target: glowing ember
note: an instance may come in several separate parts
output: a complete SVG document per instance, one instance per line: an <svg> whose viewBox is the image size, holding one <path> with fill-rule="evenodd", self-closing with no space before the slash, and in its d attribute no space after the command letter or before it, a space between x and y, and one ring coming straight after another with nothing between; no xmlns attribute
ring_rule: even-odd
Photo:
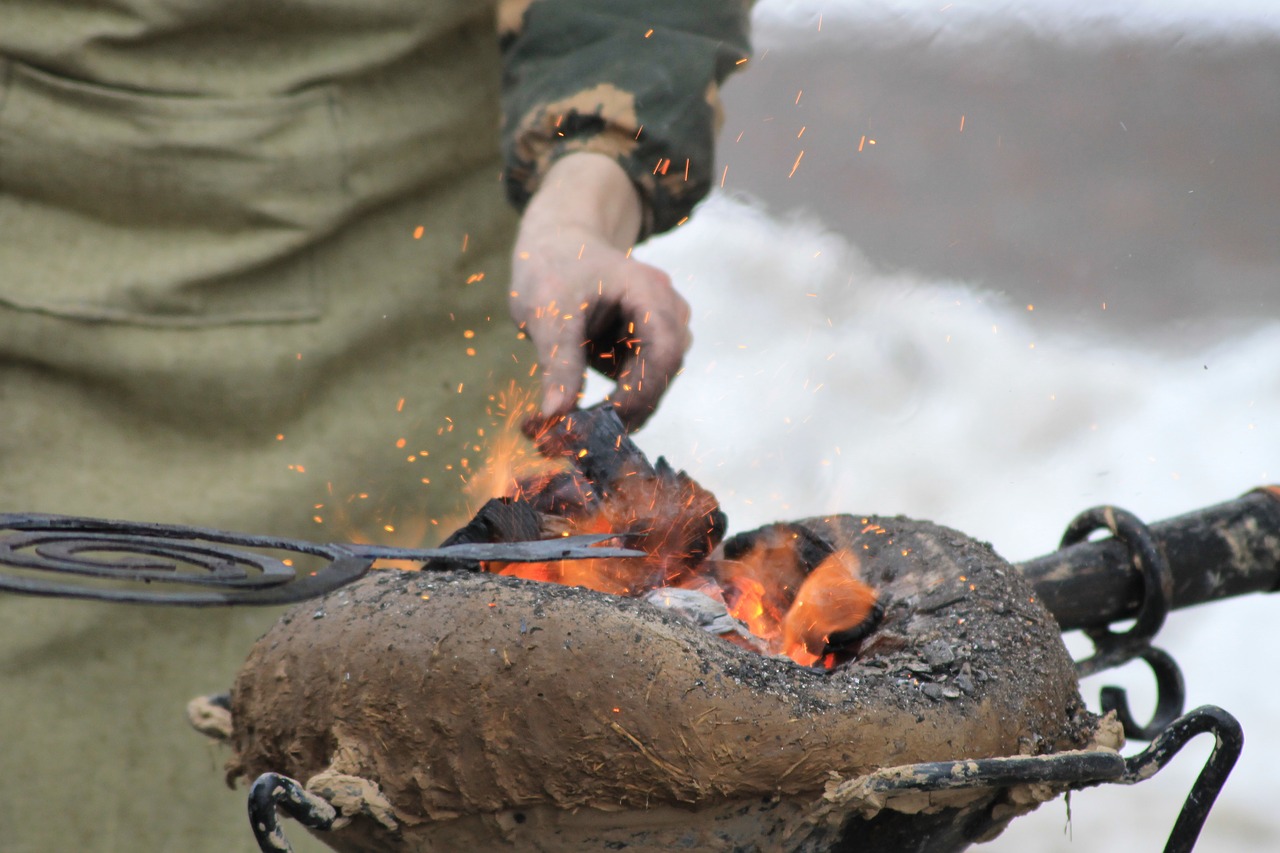
<svg viewBox="0 0 1280 853"><path fill-rule="evenodd" d="M850 552L842 550L833 553L807 576L784 619L784 653L799 661L803 650L817 659L827 653L829 648L839 642L843 634L856 630L867 622L877 606L875 594L858 576L858 562Z"/></svg>
<svg viewBox="0 0 1280 853"><path fill-rule="evenodd" d="M511 437L498 441L504 450L491 456L486 481L511 499L528 503L536 512L543 537L599 533L617 534L621 543L646 552L645 558L485 565L487 571L532 580L577 586L611 594L668 601L678 596L670 590L693 590L712 608L720 603L753 637L715 631L727 640L770 654L784 655L801 664L831 667L851 658L881 616L875 592L860 579L857 559L800 525L776 525L733 537L721 545L727 522L714 496L661 458L651 465L625 434L612 408L588 410L549 423L531 424L522 405L507 422L520 421L539 452L532 455Z"/></svg>

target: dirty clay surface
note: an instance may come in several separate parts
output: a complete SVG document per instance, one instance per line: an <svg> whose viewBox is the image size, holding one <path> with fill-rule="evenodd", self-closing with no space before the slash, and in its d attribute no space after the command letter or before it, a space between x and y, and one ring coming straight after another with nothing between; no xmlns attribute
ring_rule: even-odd
<svg viewBox="0 0 1280 853"><path fill-rule="evenodd" d="M325 770L373 780L390 802L401 833L519 811L589 814L648 808L704 810L736 802L819 799L833 773L845 777L914 762L1046 753L1085 746L1096 723L1083 709L1071 664L1054 622L1016 572L987 546L940 526L901 518L836 516L800 522L860 556L864 577L880 594L886 615L856 661L827 674L745 651L639 600L485 574L385 571L289 612L254 647L234 686L231 777L249 778L271 770L305 780Z"/></svg>

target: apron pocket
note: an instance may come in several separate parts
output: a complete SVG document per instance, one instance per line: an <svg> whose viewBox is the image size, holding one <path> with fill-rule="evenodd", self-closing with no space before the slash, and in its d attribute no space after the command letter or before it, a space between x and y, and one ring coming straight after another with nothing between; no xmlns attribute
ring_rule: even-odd
<svg viewBox="0 0 1280 853"><path fill-rule="evenodd" d="M354 204L344 190L343 159L333 120L332 94L323 87L276 98L236 99L152 94L69 80L15 61L0 65L0 293L0 305L85 320L180 326L312 320L320 316L322 299L309 249L337 228Z"/></svg>

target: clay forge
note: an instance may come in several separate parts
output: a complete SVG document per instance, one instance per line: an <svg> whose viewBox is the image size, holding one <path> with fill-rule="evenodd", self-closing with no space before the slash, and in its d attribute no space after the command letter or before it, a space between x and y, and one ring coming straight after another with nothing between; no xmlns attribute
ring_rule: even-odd
<svg viewBox="0 0 1280 853"><path fill-rule="evenodd" d="M590 410L544 430L536 437L540 451L561 464L485 507L452 541L506 541L608 531L646 557L530 565L425 566L423 571L380 571L287 613L253 648L231 691L228 781L282 773L335 807L339 819L318 837L337 851L570 850L894 850L957 850L998 833L1010 819L1067 788L1052 784L958 784L979 759L1030 758L1120 746L1113 729L1085 711L1058 625L1015 570L984 544L925 521L857 515L802 519L724 538L727 523L712 495L661 459L651 466L608 410ZM925 785L920 765L955 761L951 785Z"/></svg>

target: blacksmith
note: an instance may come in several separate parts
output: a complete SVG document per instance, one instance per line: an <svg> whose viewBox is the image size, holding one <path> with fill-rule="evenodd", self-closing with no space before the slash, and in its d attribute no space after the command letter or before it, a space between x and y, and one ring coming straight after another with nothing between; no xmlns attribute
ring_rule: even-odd
<svg viewBox="0 0 1280 853"><path fill-rule="evenodd" d="M689 344L687 307L664 273L629 257L635 242L680 224L710 185L719 85L746 56L746 4L738 0L527 0L499 5L466 0L255 3L128 0L111 4L5 0L0 22L0 508L203 525L332 541L434 530L447 523L511 383L541 385L535 399L547 414L573 407L587 360L620 366L614 401L636 427L652 413ZM0 618L0 849L16 853L52 850L221 851L250 849L242 798L220 787L221 757L186 730L181 718L185 698L224 687L273 612L186 611L1 597Z"/></svg>

